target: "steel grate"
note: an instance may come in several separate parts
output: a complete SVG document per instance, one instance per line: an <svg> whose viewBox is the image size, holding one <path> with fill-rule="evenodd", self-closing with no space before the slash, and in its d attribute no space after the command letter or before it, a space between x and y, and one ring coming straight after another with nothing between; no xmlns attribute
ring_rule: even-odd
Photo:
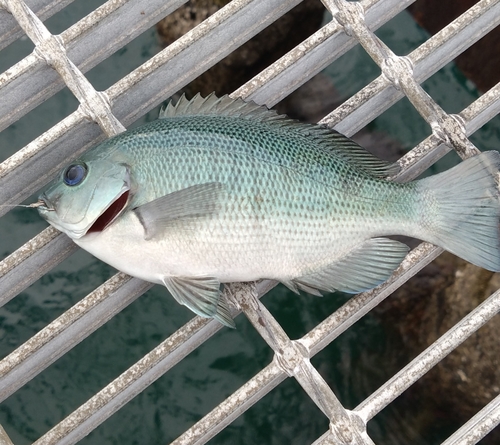
<svg viewBox="0 0 500 445"><path fill-rule="evenodd" d="M118 133L298 4L301 0L234 0L105 91L96 91L83 74L185 2L174 0L111 0L61 34L53 36L40 20L66 6L71 1L43 0L34 1L0 0L0 50L25 33L36 46L31 54L0 75L0 131L67 86L81 104L76 111L0 164L0 204L18 204L45 185L62 166L105 137ZM455 116L446 113L419 85L500 23L500 0L482 0L407 56L397 56L372 32L411 4L412 0L365 0L357 2L322 0L334 18L329 23L232 94L272 107L359 42L381 69L381 75L320 121L351 136L403 97L407 97L432 130L432 134L398 161L403 169L396 181L412 180L452 149L464 159L479 152L467 137L500 113L500 83ZM500 311L500 290L496 292L353 410L346 410L309 360L440 254L443 250L424 242L411 251L392 277L374 290L357 295L299 340L291 340L259 299L276 284L268 281L227 286L225 294L237 312L243 312L274 353L273 361L174 442L178 444L200 444L208 441L288 377L294 377L329 421L329 430L313 444L372 444L365 427L372 418L484 324ZM152 286L119 272L0 361L0 400L6 399ZM74 444L85 436L223 327L216 322L195 317L35 442L39 444ZM0 262L0 303L5 304L75 251L76 246L64 235L49 227ZM475 444L500 422L500 395L442 444ZM0 216L7 212L9 207L0 207Z"/></svg>

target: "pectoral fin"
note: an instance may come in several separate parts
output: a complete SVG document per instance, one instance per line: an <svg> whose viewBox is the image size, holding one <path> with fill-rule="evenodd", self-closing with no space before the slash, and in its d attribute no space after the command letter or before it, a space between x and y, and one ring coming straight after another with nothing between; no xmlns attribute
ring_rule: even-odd
<svg viewBox="0 0 500 445"><path fill-rule="evenodd" d="M220 207L220 202L225 192L224 186L218 182L212 182L192 186L173 192L133 209L144 228L145 232L145 239L151 239L158 235L165 229L172 225L174 222L189 218L197 218L216 213Z"/></svg>
<svg viewBox="0 0 500 445"><path fill-rule="evenodd" d="M179 303L186 306L194 312L202 317L209 318L214 318L224 325L234 329L236 327L230 313L227 303L223 298L220 291L220 284L217 279L210 277L164 277L162 280L168 290Z"/></svg>
<svg viewBox="0 0 500 445"><path fill-rule="evenodd" d="M351 293L359 293L373 288L387 280L405 257L409 249L405 244L386 238L373 238L347 253L346 255L323 269L314 273L299 277L285 283L290 288L295 291L300 290L310 293L317 294L317 290L329 292L340 291Z"/></svg>

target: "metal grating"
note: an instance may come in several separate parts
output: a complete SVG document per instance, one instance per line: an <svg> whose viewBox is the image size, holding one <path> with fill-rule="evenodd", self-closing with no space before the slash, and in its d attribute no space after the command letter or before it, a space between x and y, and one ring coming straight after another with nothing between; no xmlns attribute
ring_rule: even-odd
<svg viewBox="0 0 500 445"><path fill-rule="evenodd" d="M121 132L136 119L167 98L296 5L301 0L235 0L105 91L96 91L83 74L182 4L183 0L111 0L61 34L52 36L40 19L64 7L71 1L43 0L34 1L0 0L0 49L25 33L36 44L34 52L0 75L0 130L11 124L66 85L81 103L77 110L0 165L0 204L15 204L23 201L46 183L66 163L103 138ZM455 116L445 113L419 85L500 23L500 0L482 0L406 57L397 56L371 32L411 4L412 0L365 0L357 2L322 0L334 19L260 74L232 94L272 106L359 42L381 69L382 74L321 121L350 136L405 95L432 129L432 135L399 160L403 171L396 180L406 181L416 177L452 149L465 159L478 151L467 137L500 112L500 83ZM328 431L313 444L373 444L365 429L372 418L500 310L500 289L353 410L345 409L309 359L317 353L440 254L442 250L424 242L412 250L390 280L374 290L357 295L302 338L292 341L258 298L275 285L270 282L229 285L225 296L245 315L274 352L274 361L172 443L179 444L205 443L284 380L293 376L331 423ZM0 362L0 400L6 399L152 286L119 272ZM77 442L223 327L216 322L195 317L34 443L39 444L72 444ZM0 262L0 301L3 305L76 250L70 240L50 227ZM500 395L443 443L447 445L476 443L500 422ZM0 207L0 217L9 208Z"/></svg>

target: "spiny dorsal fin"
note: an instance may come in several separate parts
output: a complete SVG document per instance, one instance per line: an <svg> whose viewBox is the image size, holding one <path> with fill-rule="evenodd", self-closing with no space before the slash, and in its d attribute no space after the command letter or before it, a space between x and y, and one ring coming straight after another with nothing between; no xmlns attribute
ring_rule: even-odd
<svg viewBox="0 0 500 445"><path fill-rule="evenodd" d="M167 118L183 116L216 115L222 115L253 119L260 121L268 121L276 119L289 120L285 115L278 115L276 111L267 109L269 108L259 105L251 101L247 102L240 98L234 99L226 95L219 98L213 92L204 99L199 92L190 100L188 100L184 93L181 97L174 105L172 100L160 111L159 118Z"/></svg>
<svg viewBox="0 0 500 445"><path fill-rule="evenodd" d="M226 95L219 98L213 93L204 98L198 93L190 101L183 95L174 105L171 100L166 107L161 110L159 115L160 119L184 116L197 116L204 115L237 117L265 123L294 131L303 136L314 139L322 148L347 161L375 177L384 178L395 175L399 172L400 168L398 164L381 160L350 139L334 130L322 125L318 125L303 123L293 119L250 101L247 102L240 98L234 99Z"/></svg>

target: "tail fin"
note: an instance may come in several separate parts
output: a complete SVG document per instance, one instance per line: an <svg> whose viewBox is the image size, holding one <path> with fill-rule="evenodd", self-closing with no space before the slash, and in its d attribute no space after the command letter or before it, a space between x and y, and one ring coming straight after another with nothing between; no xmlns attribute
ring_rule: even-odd
<svg viewBox="0 0 500 445"><path fill-rule="evenodd" d="M468 159L457 166L443 173L419 181L423 195L428 202L426 207L428 211L423 216L427 232L424 238L433 243L476 265L492 271L500 271L500 193L499 186L500 154L496 151L488 151Z"/></svg>

